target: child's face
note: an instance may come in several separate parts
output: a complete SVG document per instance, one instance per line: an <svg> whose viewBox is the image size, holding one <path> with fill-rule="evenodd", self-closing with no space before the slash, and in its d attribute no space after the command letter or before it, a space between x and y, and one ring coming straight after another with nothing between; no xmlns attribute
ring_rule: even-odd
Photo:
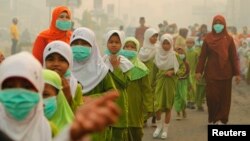
<svg viewBox="0 0 250 141"><path fill-rule="evenodd" d="M186 44L188 48L192 48L194 45L194 40L190 39L187 39Z"/></svg>
<svg viewBox="0 0 250 141"><path fill-rule="evenodd" d="M158 34L155 34L149 38L149 40L151 44L155 44L157 42Z"/></svg>
<svg viewBox="0 0 250 141"><path fill-rule="evenodd" d="M80 39L78 39L74 41L71 43L71 46L77 45L81 45L87 47L91 47L91 46L87 41Z"/></svg>
<svg viewBox="0 0 250 141"><path fill-rule="evenodd" d="M6 81L5 79L2 85L2 89L6 89L17 88L21 88L32 91L37 92L38 92L31 82L27 80L27 79L19 77L9 77L11 78L7 78Z"/></svg>
<svg viewBox="0 0 250 141"><path fill-rule="evenodd" d="M123 49L126 50L137 51L136 44L133 42L129 41L128 43L127 41Z"/></svg>
<svg viewBox="0 0 250 141"><path fill-rule="evenodd" d="M64 77L64 75L68 69L69 65L69 64L65 58L61 55L57 53L53 53L49 55L48 55L45 61L45 64L46 68L52 70L56 72L62 77Z"/></svg>
<svg viewBox="0 0 250 141"><path fill-rule="evenodd" d="M118 53L121 48L121 43L120 39L118 35L114 34L115 35L112 35L108 41L107 46L108 50L109 48L110 53L114 54Z"/></svg>
<svg viewBox="0 0 250 141"><path fill-rule="evenodd" d="M56 96L58 92L56 88L49 84L45 83L45 85L43 93L43 97L44 99L47 98L54 96Z"/></svg>
<svg viewBox="0 0 250 141"><path fill-rule="evenodd" d="M171 46L168 40L164 40L162 44L162 48L166 51L169 51L171 47Z"/></svg>

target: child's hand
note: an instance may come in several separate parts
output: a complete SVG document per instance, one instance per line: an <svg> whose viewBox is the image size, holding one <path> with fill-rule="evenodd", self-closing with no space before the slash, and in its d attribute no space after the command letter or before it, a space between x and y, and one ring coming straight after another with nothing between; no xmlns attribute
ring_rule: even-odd
<svg viewBox="0 0 250 141"><path fill-rule="evenodd" d="M120 57L116 56L118 55L112 54L110 56L110 63L112 64L113 68L115 68L119 67L120 61Z"/></svg>
<svg viewBox="0 0 250 141"><path fill-rule="evenodd" d="M168 70L165 74L166 76L171 77L174 75L174 71L172 70Z"/></svg>

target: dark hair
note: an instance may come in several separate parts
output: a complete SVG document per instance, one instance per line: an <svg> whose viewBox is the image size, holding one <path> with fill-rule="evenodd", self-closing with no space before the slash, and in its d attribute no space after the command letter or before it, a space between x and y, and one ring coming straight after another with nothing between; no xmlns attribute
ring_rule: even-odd
<svg viewBox="0 0 250 141"><path fill-rule="evenodd" d="M140 21L143 20L145 20L145 17L140 17Z"/></svg>
<svg viewBox="0 0 250 141"><path fill-rule="evenodd" d="M188 33L188 29L184 28L180 28L179 31L179 35L185 38L186 38Z"/></svg>
<svg viewBox="0 0 250 141"><path fill-rule="evenodd" d="M207 25L206 24L202 24L199 29L200 32L202 32L202 29L206 29L206 33L207 31Z"/></svg>
<svg viewBox="0 0 250 141"><path fill-rule="evenodd" d="M12 21L13 23L17 23L18 19L16 17L12 19Z"/></svg>
<svg viewBox="0 0 250 141"><path fill-rule="evenodd" d="M119 28L121 30L123 30L124 26L123 28L123 25L120 25Z"/></svg>

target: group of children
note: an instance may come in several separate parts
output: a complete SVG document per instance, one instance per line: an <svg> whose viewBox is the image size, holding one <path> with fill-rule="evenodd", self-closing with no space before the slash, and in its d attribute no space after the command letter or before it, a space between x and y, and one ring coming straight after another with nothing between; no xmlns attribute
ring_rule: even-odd
<svg viewBox="0 0 250 141"><path fill-rule="evenodd" d="M52 20L50 29L43 32L36 39L33 50L33 56L27 52L22 52L11 56L4 60L0 68L0 86L1 90L0 95L1 120L0 129L14 140L49 140L53 139L76 140L82 137L89 139L93 141L141 141L143 136L143 125L146 120L153 115L156 119L156 128L153 134L154 138L166 139L168 135L168 128L170 124L171 114L172 109L174 106L178 117L186 118L187 99L197 99L201 102L197 106L202 110L202 102L205 94L197 96L196 91L196 86L200 93L204 93L204 89L198 87L199 82L196 83L194 77L195 69L198 58L198 54L195 47L195 40L189 37L186 42L187 46L177 46L171 34L164 34L159 38L158 32L153 28L148 28L145 33L142 47L140 47L139 41L133 37L126 37L117 30L112 30L106 33L105 50L102 57L94 32L91 29L83 27L76 28L72 33L68 31L70 26L70 11L64 7L58 7L53 12ZM165 114L164 119L160 119L163 111ZM112 101L114 101L120 110L120 115L117 108ZM96 103L91 105L92 101Z"/></svg>
<svg viewBox="0 0 250 141"><path fill-rule="evenodd" d="M192 64L187 63L189 58L196 59L188 56L189 55L197 57L196 52L193 52L194 40L191 39L187 40L187 49L180 47L174 48L174 41L172 35L168 34L162 35L158 43L158 34L156 30L152 28L147 29L144 35L144 42L141 48L137 39L133 37L127 37L124 41L124 38L118 30L111 30L106 35L106 48L105 55L101 56L94 32L90 29L81 27L74 30L71 36L69 45L62 41L56 40L47 44L43 52L43 67L42 72L45 85L44 88L40 86L38 87L43 95L44 114L48 121L52 132L52 136L56 137L67 125L72 123L75 118L77 109L83 105L84 107L84 102L93 99L97 99L114 90L118 90L119 96L115 101L121 110L118 121L113 124L108 125L105 129L100 132L92 133L89 138L94 141L109 140L113 141L122 140L137 141L142 140L143 134L143 122L154 113L156 114L156 123L157 127L153 135L154 138L159 137L163 139L167 139L167 133L171 117L171 112L173 105L179 117L181 113L184 118L187 116L185 110L187 102L188 83L194 80ZM27 53L21 53L12 57L22 56L26 59ZM39 98L37 97L32 99L34 105L39 102ZM162 111L166 113L163 120L161 118ZM193 90L193 85L189 87ZM22 64L18 64L17 67Z"/></svg>
<svg viewBox="0 0 250 141"><path fill-rule="evenodd" d="M243 39L242 38L241 43L238 49L237 50L239 56L240 64L240 69L243 80L244 78L249 85L250 83L250 38L245 38L247 39Z"/></svg>

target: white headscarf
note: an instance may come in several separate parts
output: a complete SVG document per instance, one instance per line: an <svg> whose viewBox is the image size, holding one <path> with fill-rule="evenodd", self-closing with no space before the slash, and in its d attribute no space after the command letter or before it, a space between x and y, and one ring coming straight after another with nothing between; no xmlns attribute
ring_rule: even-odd
<svg viewBox="0 0 250 141"><path fill-rule="evenodd" d="M69 64L69 71L72 71L73 65L73 56L72 51L69 45L66 43L62 41L53 41L48 44L47 45L44 50L43 55L43 63L44 61L43 67L46 68L45 61L48 56L53 53L57 53L61 55L66 59ZM77 81L77 80L72 73L65 79L67 79L70 85L71 94L74 98L76 90L78 82Z"/></svg>
<svg viewBox="0 0 250 141"><path fill-rule="evenodd" d="M28 52L22 52L11 56L5 59L1 65L0 70L0 90L2 90L2 85L4 81L8 78L13 77L21 77L26 79L33 84L38 91L40 97L40 101L23 121L18 121L10 117L5 111L4 107L0 103L0 129L5 133L11 138L16 141L50 141L52 136L50 127L48 122L44 115L43 110L42 94L44 86L44 83L42 75L42 67L40 63Z"/></svg>
<svg viewBox="0 0 250 141"><path fill-rule="evenodd" d="M107 74L108 73L108 69L103 60L100 54L99 48L96 42L96 38L94 32L91 30L87 28L82 27L80 28L75 29L72 35L70 40L70 44L74 41L78 39L81 39L86 41L92 46L91 53L90 57L86 60L81 62L73 61L73 67L72 71L74 75L83 86L83 94L87 93L96 87L104 78Z"/></svg>
<svg viewBox="0 0 250 141"><path fill-rule="evenodd" d="M154 57L156 52L156 48L158 45L157 43L155 44L150 43L150 40L149 40L153 35L158 33L156 29L152 28L148 28L145 32L144 34L144 38L143 45L140 49L138 56L140 60L144 62L148 61Z"/></svg>
<svg viewBox="0 0 250 141"><path fill-rule="evenodd" d="M117 56L120 58L120 64L119 66L122 71L122 72L126 72L135 66L125 57L121 55ZM108 42L108 41L112 35L116 33L116 35L117 33L119 37L121 42L121 50L123 47L124 36L119 32L121 31L116 30L112 30L110 31L106 34L106 41L105 39L106 47ZM109 55L105 54L103 57L105 63L111 72L113 72L114 69L113 68L112 64L110 63L110 59Z"/></svg>
<svg viewBox="0 0 250 141"><path fill-rule="evenodd" d="M160 40L161 46L157 48L155 59L155 63L157 67L161 70L168 70L172 68L173 68L175 73L177 72L179 68L179 64L177 59L176 56L175 51L173 49L173 40L172 35L168 34L164 34L164 36L163 34ZM165 51L162 47L162 45L164 41L164 40L168 40L171 46L171 47L169 51Z"/></svg>

